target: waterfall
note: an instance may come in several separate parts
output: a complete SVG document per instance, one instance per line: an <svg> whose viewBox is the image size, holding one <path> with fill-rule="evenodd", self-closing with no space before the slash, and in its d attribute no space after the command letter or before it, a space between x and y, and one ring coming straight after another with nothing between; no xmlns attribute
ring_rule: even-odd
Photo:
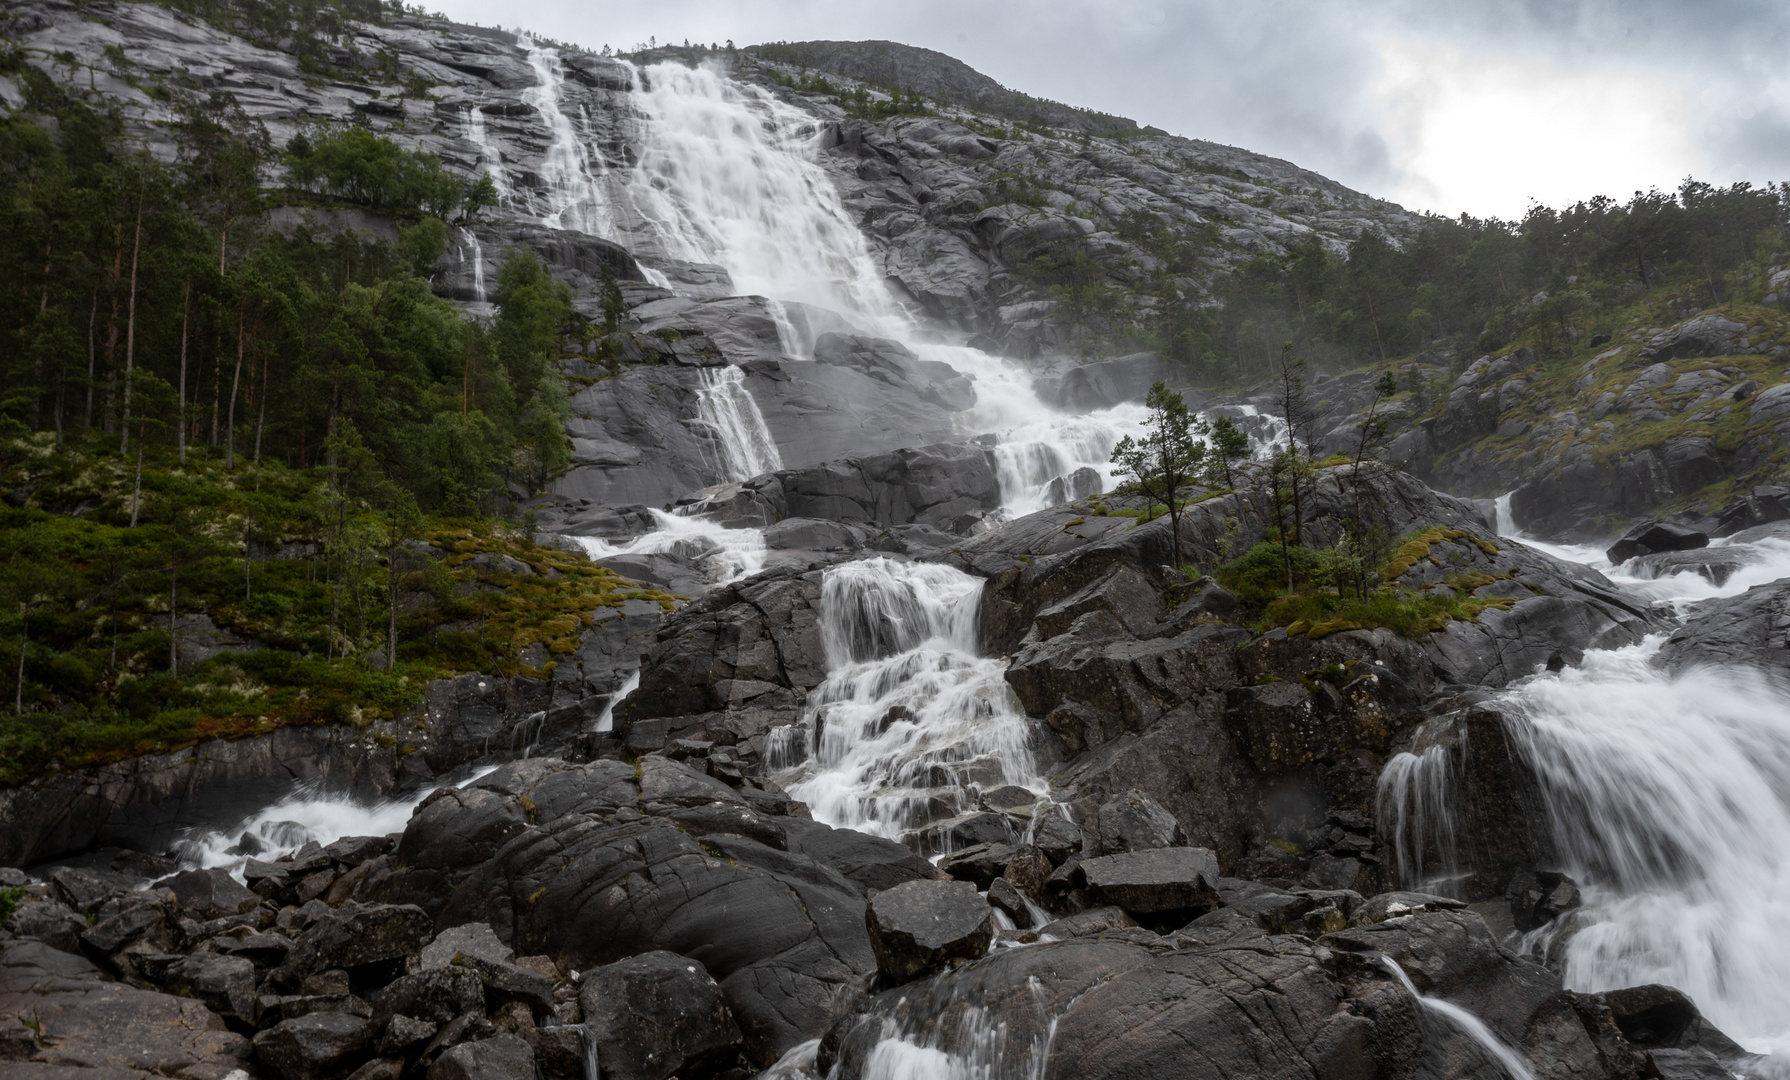
<svg viewBox="0 0 1790 1080"><path fill-rule="evenodd" d="M960 418L965 436L994 432L1004 508L1013 516L1039 509L1051 481L1086 466L1112 485L1111 450L1123 434L1139 431L1144 410L1133 403L1085 416L1064 416L1038 399L1031 375L1012 363L970 348L939 343L892 297L869 246L819 159L821 132L815 117L762 89L730 79L719 67L655 64L634 70L636 167L610 174L608 215L643 259L718 265L729 274L738 293L766 296L786 354L806 353L783 305L791 302L838 313L850 327L907 344L921 359L947 363L976 382L978 403Z"/></svg>
<svg viewBox="0 0 1790 1080"><path fill-rule="evenodd" d="M716 67L662 63L636 70L634 102L639 118L635 141L639 160L619 184L617 215L634 219L639 236L674 260L720 265L730 274L737 292L885 319L897 315L862 235L814 155L818 134L816 118L757 87L734 81Z"/></svg>
<svg viewBox="0 0 1790 1080"><path fill-rule="evenodd" d="M1390 957L1382 954L1378 957L1382 964L1418 1002L1422 1009L1441 1018L1464 1033L1498 1064L1509 1080L1535 1080L1534 1074L1522 1056L1502 1041L1471 1011L1444 1000L1422 995L1399 964Z"/></svg>
<svg viewBox="0 0 1790 1080"><path fill-rule="evenodd" d="M487 131L484 114L477 104L467 104L467 137L479 147L480 153L478 168L483 174L491 177L497 194L499 206L507 203L511 197L511 188L503 166L501 152Z"/></svg>
<svg viewBox="0 0 1790 1080"><path fill-rule="evenodd" d="M1045 793L1029 747L1030 726L1004 680L1004 660L976 656L975 642L982 581L949 566L900 562L880 557L831 567L823 578L820 619L829 675L810 695L801 723L772 732L766 759L779 781L810 808L817 821L934 847L918 833L932 820L974 810L977 792L1010 783Z"/></svg>
<svg viewBox="0 0 1790 1080"><path fill-rule="evenodd" d="M329 795L315 789L299 790L227 828L197 829L175 845L182 867L226 867L240 879L240 868L249 857L268 861L295 851L312 841L325 844L346 836L380 835L403 831L415 807L441 786L464 786L495 770L496 766L482 766L460 782L432 785L405 797L364 803L346 795Z"/></svg>
<svg viewBox="0 0 1790 1080"><path fill-rule="evenodd" d="M720 480L741 481L782 468L781 455L755 401L744 384L744 374L738 367L727 366L701 370L701 386L698 392L698 422L712 434L719 460L715 462Z"/></svg>
<svg viewBox="0 0 1790 1080"><path fill-rule="evenodd" d="M727 584L763 570L767 554L763 531L749 528L731 529L705 519L688 517L660 510L649 510L657 526L654 530L626 543L618 544L596 537L573 537L593 560L623 555L679 554L706 564L716 584Z"/></svg>
<svg viewBox="0 0 1790 1080"><path fill-rule="evenodd" d="M537 85L522 91L522 100L536 109L551 138L541 161L541 178L547 186L547 211L541 220L550 227L601 235L612 230L604 210L607 204L596 177L588 147L589 133L580 133L560 105L564 78L558 50L527 40L527 58L536 75ZM596 171L601 171L601 160L596 160Z"/></svg>
<svg viewBox="0 0 1790 1080"><path fill-rule="evenodd" d="M1535 773L1565 871L1580 884L1584 901L1564 950L1564 979L1571 989L1593 991L1657 982L1685 990L1716 1025L1754 1052L1790 1054L1790 966L1782 961L1790 941L1790 689L1752 670L1702 668L1671 677L1650 664L1666 635L1653 635L1641 644L1587 654L1580 668L1533 676L1499 693L1490 704L1503 714L1510 743ZM1424 734L1432 745L1392 758L1381 777L1381 829L1395 840L1402 880L1417 884L1426 858L1448 867L1452 860L1460 761L1448 738ZM1772 540L1750 545L1723 545L1745 547L1755 559L1718 588L1695 572L1648 579L1607 570L1614 582L1650 599L1672 601L1736 595L1750 586L1790 576L1790 546ZM1601 563L1599 552L1549 545L1553 551Z"/></svg>
<svg viewBox="0 0 1790 1080"><path fill-rule="evenodd" d="M488 301L482 246L476 234L468 228L461 228L460 231L471 251L472 268L475 293L478 301L483 303Z"/></svg>

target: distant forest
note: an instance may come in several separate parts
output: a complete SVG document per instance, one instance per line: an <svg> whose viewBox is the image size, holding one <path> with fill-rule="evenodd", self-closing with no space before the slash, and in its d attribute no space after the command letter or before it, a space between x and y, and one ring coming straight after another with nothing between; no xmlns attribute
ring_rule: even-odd
<svg viewBox="0 0 1790 1080"><path fill-rule="evenodd" d="M1109 312L1112 343L1157 348L1187 365L1197 381L1219 385L1268 379L1285 342L1320 367L1347 368L1448 346L1461 355L1491 352L1523 337L1545 354L1564 355L1579 338L1617 330L1616 314L1637 297L1667 287L1687 310L1757 298L1769 267L1785 261L1790 220L1790 184L1758 188L1742 182L1723 189L1689 179L1675 193L1637 192L1627 203L1600 197L1561 210L1535 205L1522 220L1429 217L1416 237L1400 249L1370 230L1355 240L1344 256L1331 253L1314 237L1281 255L1262 255L1214 282L1214 305L1183 301L1166 282L1138 290L1158 297L1152 307L1138 308L1135 296L1111 288L1083 294L1077 302L1092 315ZM1074 292L1072 259L1037 266L1032 273L1060 296ZM1200 257L1199 245L1176 240L1159 246L1171 274ZM1153 234L1145 227L1136 231L1148 247Z"/></svg>

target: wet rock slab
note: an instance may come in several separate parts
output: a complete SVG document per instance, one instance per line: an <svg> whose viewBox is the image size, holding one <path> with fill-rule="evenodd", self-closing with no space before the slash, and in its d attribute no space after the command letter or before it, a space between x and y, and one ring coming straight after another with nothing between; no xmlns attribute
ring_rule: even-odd
<svg viewBox="0 0 1790 1080"><path fill-rule="evenodd" d="M1218 906L1221 901L1215 887L1220 873L1216 855L1207 848L1177 847L1135 851L1083 860L1079 869L1095 902L1119 907L1134 915L1187 911L1197 913Z"/></svg>

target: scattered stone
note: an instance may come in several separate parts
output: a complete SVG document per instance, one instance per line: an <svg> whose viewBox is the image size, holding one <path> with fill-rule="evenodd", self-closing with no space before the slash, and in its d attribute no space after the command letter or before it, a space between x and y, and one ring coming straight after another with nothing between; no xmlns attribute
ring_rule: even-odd
<svg viewBox="0 0 1790 1080"><path fill-rule="evenodd" d="M1148 795L1134 788L1102 805L1099 810L1100 853L1107 855L1173 846L1186 841L1175 817Z"/></svg>
<svg viewBox="0 0 1790 1080"><path fill-rule="evenodd" d="M986 952L993 938L994 922L987 903L970 882L911 882L880 893L867 906L867 923L880 974L895 984L904 983L955 959L974 959Z"/></svg>
<svg viewBox="0 0 1790 1080"><path fill-rule="evenodd" d="M535 1080L534 1053L524 1039L512 1034L500 1034L491 1038L458 1044L441 1055L428 1070L428 1080Z"/></svg>
<svg viewBox="0 0 1790 1080"><path fill-rule="evenodd" d="M1031 926L1032 917L1024 898L1014 886L1004 879L996 879L989 887L987 897L989 905L1006 913L1017 928L1024 929Z"/></svg>
<svg viewBox="0 0 1790 1080"><path fill-rule="evenodd" d="M939 870L957 880L971 882L979 889L986 889L992 881L1001 876L1016 850L1011 843L982 843L958 850L940 859L937 865Z"/></svg>
<svg viewBox="0 0 1790 1080"><path fill-rule="evenodd" d="M514 952L497 938L489 924L480 922L459 925L443 931L421 950L420 963L421 968L445 967L460 955L474 956L498 963L510 963L514 958Z"/></svg>
<svg viewBox="0 0 1790 1080"><path fill-rule="evenodd" d="M742 1048L742 1034L717 985L701 963L668 951L652 951L584 972L578 1001L604 1077L614 1080L663 1080L675 1076L705 1075L728 1066Z"/></svg>
<svg viewBox="0 0 1790 1080"><path fill-rule="evenodd" d="M257 1060L276 1080L323 1080L346 1073L367 1048L369 1027L362 1018L336 1013L317 1013L281 1022L253 1037Z"/></svg>

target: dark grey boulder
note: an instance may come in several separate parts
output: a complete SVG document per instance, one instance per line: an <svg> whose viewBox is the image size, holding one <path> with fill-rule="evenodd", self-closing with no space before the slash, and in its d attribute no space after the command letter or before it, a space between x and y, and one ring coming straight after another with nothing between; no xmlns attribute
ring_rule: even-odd
<svg viewBox="0 0 1790 1080"><path fill-rule="evenodd" d="M1035 898L1042 896L1054 869L1048 857L1034 845L1021 845L1011 856L1001 873L1001 879L1026 896Z"/></svg>
<svg viewBox="0 0 1790 1080"><path fill-rule="evenodd" d="M17 938L37 940L53 948L66 952L78 952L81 936L88 928L87 921L65 904L49 897L35 902L24 903L15 910L8 928Z"/></svg>
<svg viewBox="0 0 1790 1080"><path fill-rule="evenodd" d="M472 956L499 963L508 963L514 960L514 952L497 938L489 925L484 923L470 923L449 928L439 933L420 952L420 965L423 969L445 967L461 955Z"/></svg>
<svg viewBox="0 0 1790 1080"><path fill-rule="evenodd" d="M667 818L626 809L570 813L542 820L470 875L442 909L441 925L483 920L522 955L550 955L579 970L660 948L693 957L716 978L744 1037L748 1058L764 1067L798 1042L817 1037L835 1022L877 968L865 927L863 890L810 858L737 837L693 838Z"/></svg>
<svg viewBox="0 0 1790 1080"><path fill-rule="evenodd" d="M244 957L202 952L196 952L179 960L168 967L161 981L169 989L182 995L199 999L216 1013L235 1017L244 1024L254 1019L257 976L253 963Z"/></svg>
<svg viewBox="0 0 1790 1080"><path fill-rule="evenodd" d="M936 879L944 875L932 864L898 842L848 829L837 829L819 822L787 818L783 823L789 851L802 853L835 870L862 889L886 890L908 881Z"/></svg>
<svg viewBox="0 0 1790 1080"><path fill-rule="evenodd" d="M255 1055L262 1068L277 1080L326 1080L347 1075L365 1056L369 1039L367 1022L359 1017L336 1013L317 1013L281 1022L257 1034L254 1039Z"/></svg>
<svg viewBox="0 0 1790 1080"><path fill-rule="evenodd" d="M1635 557L1624 564L1626 573L1645 579L1659 579L1692 572L1717 586L1723 585L1739 571L1760 561L1758 554L1746 545L1738 545L1649 554Z"/></svg>
<svg viewBox="0 0 1790 1080"><path fill-rule="evenodd" d="M1084 840L1082 830L1074 823L1052 812L1041 815L1037 820L1032 833L1032 845L1042 852L1053 864L1060 864L1070 856L1079 853L1082 849Z"/></svg>
<svg viewBox="0 0 1790 1080"><path fill-rule="evenodd" d="M942 873L956 880L968 882L980 889L985 889L1004 872L1017 850L1015 845L1008 843L982 843L959 849L939 859L937 866Z"/></svg>
<svg viewBox="0 0 1790 1080"><path fill-rule="evenodd" d="M1725 1061L1735 1061L1745 1056L1745 1050L1704 1018L1688 995L1675 988L1656 984L1648 984L1602 992L1594 996L1610 1009L1614 1022L1625 1038L1635 1046L1651 1051L1667 1049L1683 1050L1702 1049Z"/></svg>
<svg viewBox="0 0 1790 1080"><path fill-rule="evenodd" d="M1079 867L1091 897L1098 903L1117 906L1134 915L1168 912L1203 912L1221 903L1215 887L1219 876L1217 856L1207 848L1171 847L1104 856L1083 860Z"/></svg>
<svg viewBox="0 0 1790 1080"><path fill-rule="evenodd" d="M1179 825L1172 815L1153 799L1137 789L1131 789L1099 807L1100 854L1113 854L1167 847L1186 842Z"/></svg>
<svg viewBox="0 0 1790 1080"><path fill-rule="evenodd" d="M1326 935L1319 943L1337 951L1385 955L1398 963L1421 993L1448 1000L1473 1012L1505 1042L1520 1049L1548 1077L1602 1074L1598 1053L1569 996L1561 988L1559 977L1536 962L1518 959L1500 946L1480 916L1469 911L1444 911L1417 914Z"/></svg>
<svg viewBox="0 0 1790 1080"><path fill-rule="evenodd" d="M1605 553L1613 564L1619 565L1634 557L1668 551L1682 551L1702 548L1708 546L1709 536L1704 532L1668 521L1646 520L1633 525Z"/></svg>
<svg viewBox="0 0 1790 1080"><path fill-rule="evenodd" d="M433 967L400 976L379 991L372 1000L374 1029L382 1031L398 1017L408 1017L412 1021L436 1025L444 1024L471 1010L483 1008L484 987L475 973L461 967Z"/></svg>
<svg viewBox="0 0 1790 1080"><path fill-rule="evenodd" d="M45 878L55 896L72 909L83 914L91 914L108 900L131 889L131 882L117 875L103 875L81 867L58 867L46 873Z"/></svg>
<svg viewBox="0 0 1790 1080"><path fill-rule="evenodd" d="M1267 949L1258 945L1175 950L1133 928L1112 934L1001 950L927 980L891 989L866 1001L859 1022L842 1024L821 1044L819 1065L840 1080L861 1079L890 1023L914 1046L945 1047L966 1058L972 1049L959 1033L968 1005L982 1009L980 1060L1000 1060L1003 1073L1094 1080L1135 1080L1140 1077L1294 1077L1327 1080L1379 1075L1374 1063L1385 1058L1397 1067L1395 1031L1414 1022L1411 1008L1386 1018L1387 1035L1382 1046L1379 1024L1350 1010L1344 990L1329 977L1319 949L1286 938Z"/></svg>
<svg viewBox="0 0 1790 1080"><path fill-rule="evenodd" d="M431 1065L427 1074L428 1080L535 1080L535 1053L524 1039L512 1034L499 1034L490 1038L461 1043L446 1051Z"/></svg>
<svg viewBox="0 0 1790 1080"><path fill-rule="evenodd" d="M717 983L698 961L666 951L652 951L583 972L579 994L580 1008L603 1075L621 1080L665 1080L670 1077L695 1078L708 1077L730 1066L742 1048L743 1038Z"/></svg>
<svg viewBox="0 0 1790 1080"><path fill-rule="evenodd" d="M261 897L250 891L234 880L226 869L220 868L190 870L175 875L161 884L175 893L182 915L197 921L205 921L251 911L261 903Z"/></svg>
<svg viewBox="0 0 1790 1080"><path fill-rule="evenodd" d="M1114 906L1104 906L1091 909L1047 923L1038 929L1039 935L1047 934L1058 939L1093 936L1110 931L1137 927L1137 922L1121 908Z"/></svg>
<svg viewBox="0 0 1790 1080"><path fill-rule="evenodd" d="M1041 380L1039 390L1057 408L1074 413L1088 413L1129 401L1142 401L1153 382L1169 378L1168 365L1155 353L1138 353L1074 367L1052 380Z"/></svg>
<svg viewBox="0 0 1790 1080"><path fill-rule="evenodd" d="M866 919L880 974L895 984L905 983L952 960L979 958L992 942L994 924L990 908L973 884L967 882L915 881L879 893L868 905Z"/></svg>
<svg viewBox="0 0 1790 1080"><path fill-rule="evenodd" d="M1006 914L1017 928L1023 929L1031 926L1032 916L1021 893L1009 882L1003 878L992 882L987 891L988 904Z"/></svg>
<svg viewBox="0 0 1790 1080"><path fill-rule="evenodd" d="M431 918L420 908L413 905L349 905L327 912L299 936L281 966L269 978L278 986L295 986L312 974L331 968L352 969L375 965L391 965L417 953L435 933Z"/></svg>

